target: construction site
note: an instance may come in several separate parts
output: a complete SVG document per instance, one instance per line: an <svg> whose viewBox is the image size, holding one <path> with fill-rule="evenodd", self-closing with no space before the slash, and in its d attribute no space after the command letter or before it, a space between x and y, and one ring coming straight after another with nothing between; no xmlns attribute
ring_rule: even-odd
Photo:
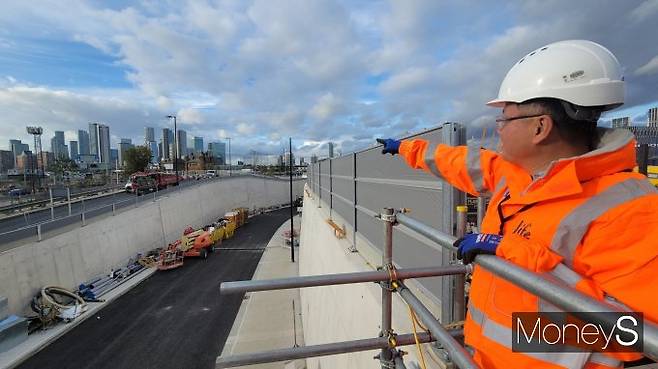
<svg viewBox="0 0 658 369"><path fill-rule="evenodd" d="M658 0L447 1L246 0L240 1L65 0L61 1L4 1L0 13L0 160L0 369L514 369L658 369L658 46Z"/></svg>
<svg viewBox="0 0 658 369"><path fill-rule="evenodd" d="M478 230L488 199L471 197L421 171L410 170L402 160L385 160L377 147L313 163L304 179L290 180L251 176L230 178L183 189L74 226L44 234L40 239L2 252L2 278L14 284L3 284L3 325L1 366L24 368L215 368L238 367L271 368L478 368L463 342L463 325L467 312L472 266L457 261L453 244L458 237ZM491 255L479 255L475 263L567 311L582 312L579 318L599 324L613 324L606 315L591 311L610 312L614 309L577 291ZM464 143L464 127L456 123L449 123L408 138L420 138L457 145ZM645 320L642 351L647 359L630 364L641 365L658 356L658 328Z"/></svg>

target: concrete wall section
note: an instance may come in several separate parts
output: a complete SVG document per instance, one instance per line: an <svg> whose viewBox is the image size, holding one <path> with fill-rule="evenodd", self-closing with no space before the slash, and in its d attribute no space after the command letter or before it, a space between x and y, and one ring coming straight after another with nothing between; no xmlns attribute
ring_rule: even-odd
<svg viewBox="0 0 658 369"><path fill-rule="evenodd" d="M320 344L374 337L378 336L381 325L381 288L373 283L308 288L301 289L302 312L304 331L304 338L306 345ZM373 256L380 253L361 239L358 243L359 252L350 252L352 238L339 239L335 237L333 230L325 221L329 216L326 205L319 209L317 198L312 199L305 193L300 242L300 275L312 275L349 272L372 271L382 262L373 261ZM379 367L379 363L372 358L378 351L362 352L307 359L307 369L334 368L370 368ZM411 333L413 330L406 303L394 293L392 324L394 331L399 334ZM436 314L441 309L429 299L425 290L413 281L407 281L407 285ZM416 348L410 346L404 349L410 353L405 357L405 362L418 361ZM425 353L429 353L429 348L425 348Z"/></svg>
<svg viewBox="0 0 658 369"><path fill-rule="evenodd" d="M211 182L201 186L184 188L154 202L143 202L139 207L127 209L115 215L92 221L84 227L76 228L39 242L34 242L0 253L0 296L8 296L10 313L24 314L29 312L29 302L39 289L47 285L55 285L67 288L76 288L78 284L126 263L129 258L178 239L187 225L202 226L211 222L236 207L258 208L287 203L289 199L289 183L285 181L247 176ZM294 181L293 195L302 196L304 181Z"/></svg>

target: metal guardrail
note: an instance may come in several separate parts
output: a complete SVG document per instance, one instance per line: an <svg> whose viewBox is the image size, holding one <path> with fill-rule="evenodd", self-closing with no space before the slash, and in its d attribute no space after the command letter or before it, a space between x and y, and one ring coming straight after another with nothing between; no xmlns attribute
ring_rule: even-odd
<svg viewBox="0 0 658 369"><path fill-rule="evenodd" d="M403 279L425 277L435 273L416 273L410 270L397 270L392 267L392 227L396 224L401 224L426 237L442 247L451 250L457 238L434 229L393 209L384 208L379 218L385 223L386 242L382 259L382 268L388 276L383 280L380 272L366 272L311 276L272 280L225 282L220 285L220 293L236 293L268 290L378 281L382 289L382 328L379 339L359 340L277 350L221 357L217 361L217 367L224 368L253 364L296 359L370 350L379 348L382 352L376 357L381 363L382 369L404 368L403 357L397 349L397 337L407 337L408 335L396 336L391 328L391 293L397 292L427 327L429 334L423 342L438 342L451 362L460 368L478 368L468 352L454 338L454 333L447 331L422 303L403 283ZM616 324L616 319L605 313L620 313L618 308L598 301L572 288L552 281L493 255L478 255L475 259L476 264L527 291L534 294L588 322L611 328ZM644 343L643 355L658 361L658 325L644 319L643 334ZM470 265L436 267L435 275L462 274L473 269Z"/></svg>
<svg viewBox="0 0 658 369"><path fill-rule="evenodd" d="M616 324L616 320L611 320L612 316L605 313L620 312L620 310L610 305L596 300L576 290L549 280L538 274L531 272L511 263L492 255L480 255L475 258L475 263L500 277L505 279L523 289L550 302L565 311L571 312L578 318L610 328ZM398 222L422 234L444 248L454 249L453 244L457 238L434 229L403 214L399 214L396 218ZM644 354L653 360L658 361L658 325L644 319Z"/></svg>
<svg viewBox="0 0 658 369"><path fill-rule="evenodd" d="M69 201L73 201L86 196L106 192L110 192L119 190L123 190L124 186L122 185L113 186L99 187L93 190L70 193L70 188L70 187L58 188L54 188L58 190L65 189L69 192L66 196L62 195L52 196L52 198L49 196L42 200L31 201L23 203L19 203L6 206L0 208L0 213L19 210L27 208L29 213L32 212L41 211L44 209L32 209L32 208L48 204L52 202ZM10 215L13 216L20 216L24 214L22 213Z"/></svg>
<svg viewBox="0 0 658 369"><path fill-rule="evenodd" d="M332 354L369 350L380 348L380 353L376 357L381 363L382 369L404 367L402 354L398 349L398 337L392 329L392 293L397 292L416 313L429 330L428 342L436 341L445 349L449 356L460 368L477 369L478 367L468 353L454 338L456 332L450 332L438 322L409 289L402 283L402 279L455 275L468 273L469 268L463 265L442 266L431 268L397 269L393 266L393 228L397 221L395 210L391 208L384 208L378 217L384 225L385 243L383 247L381 271L298 277L274 280L225 282L220 285L220 293L238 293L293 288L368 282L379 282L382 293L382 321L379 335L383 340L371 339L367 340L370 344L364 345L362 340L254 353L219 358L216 363L217 367L224 368L268 362L320 356ZM414 335L402 335L406 337Z"/></svg>
<svg viewBox="0 0 658 369"><path fill-rule="evenodd" d="M51 211L51 218L13 229L10 231L0 233L0 245L9 243L32 237L35 237L39 241L43 240L44 234L52 230L77 223L81 226L85 226L90 219L105 214L110 214L115 215L118 211L131 205L137 206L141 203L149 201L154 201L159 198L170 194L177 189L181 191L189 187L194 187L203 185L213 181L223 181L252 175L245 173L235 173L231 176L210 178L201 180L187 180L180 185L170 187L166 190L161 190L155 191L150 194L139 196L136 193L133 197L123 200L114 200L109 204L104 204L99 206L87 207L84 198L79 201L81 209L77 212L72 211L71 203L50 203L54 206L19 215L26 217L26 223L29 219L29 214ZM54 209L65 207L69 207L68 215L57 217L54 216ZM256 177L261 178L284 181L285 180L279 178L256 175ZM100 197L107 197L115 195L114 193Z"/></svg>

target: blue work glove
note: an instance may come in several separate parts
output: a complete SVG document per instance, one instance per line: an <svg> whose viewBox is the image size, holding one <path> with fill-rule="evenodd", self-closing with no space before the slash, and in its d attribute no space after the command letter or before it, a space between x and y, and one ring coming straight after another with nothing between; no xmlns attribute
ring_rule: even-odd
<svg viewBox="0 0 658 369"><path fill-rule="evenodd" d="M378 138L375 140L379 143L384 145L384 147L382 151L382 154L390 153L390 154L394 155L399 153L399 147L401 142L400 140L392 139L386 139Z"/></svg>
<svg viewBox="0 0 658 369"><path fill-rule="evenodd" d="M458 248L457 253L458 259L462 259L464 264L468 264L472 262L478 254L490 254L495 255L498 246L502 239L502 236L495 234L481 234L475 233L473 234L468 234L456 241L453 245Z"/></svg>

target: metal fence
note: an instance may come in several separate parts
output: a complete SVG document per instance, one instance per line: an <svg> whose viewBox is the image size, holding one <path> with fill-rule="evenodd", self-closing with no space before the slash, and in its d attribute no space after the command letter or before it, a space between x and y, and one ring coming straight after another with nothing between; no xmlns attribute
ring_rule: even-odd
<svg viewBox="0 0 658 369"><path fill-rule="evenodd" d="M93 198L82 198L78 200L59 203L48 203L48 207L37 211L33 211L10 217L0 219L0 235L0 252L19 246L27 241L40 241L47 236L51 236L67 229L66 227L73 225L84 226L90 221L101 216L116 214L128 208L133 208L145 202L155 201L162 196L168 196L174 191L182 191L189 187L199 186L212 181L224 181L242 177L247 174L234 173L232 177L219 177L201 180L190 180L182 181L179 185L140 196L136 194L114 193L103 195ZM275 180L288 181L288 179L281 179L273 177L267 177Z"/></svg>
<svg viewBox="0 0 658 369"><path fill-rule="evenodd" d="M409 216L444 232L454 234L456 219L455 207L465 203L464 194L423 171L409 168L400 156L382 156L380 146L335 158L320 160L309 167L309 185L317 197L318 206L329 208L330 218L338 222L343 220L355 246L357 234L365 239L375 248L381 252L384 242L381 221L375 218L382 207L400 208L405 207L410 209ZM435 266L439 260L443 266L454 261L454 253L436 248L434 243L403 226L394 228L394 244L399 245L394 252L394 263L401 268ZM443 317L453 316L451 290L454 283L454 278L429 278L421 281L421 285L441 306ZM465 127L457 123L447 123L439 127L410 137L455 145L465 144Z"/></svg>

